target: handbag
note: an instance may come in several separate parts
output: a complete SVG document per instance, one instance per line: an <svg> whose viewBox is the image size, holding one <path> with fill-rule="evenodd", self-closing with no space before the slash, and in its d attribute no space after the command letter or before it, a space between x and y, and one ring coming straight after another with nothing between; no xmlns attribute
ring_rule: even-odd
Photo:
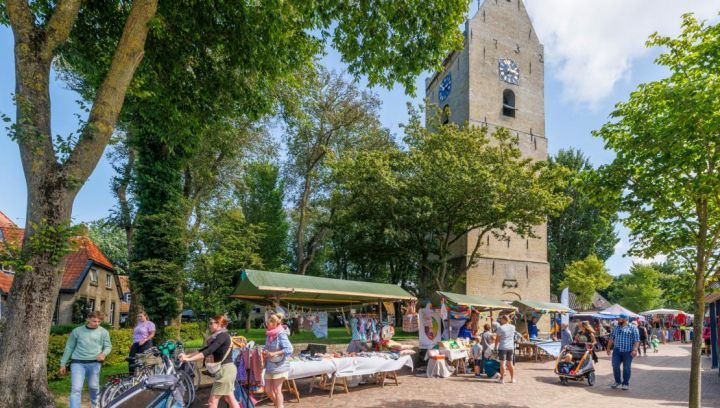
<svg viewBox="0 0 720 408"><path fill-rule="evenodd" d="M206 369L210 375L214 375L218 372L220 371L223 361L227 358L233 347L232 346L232 342L228 347L228 349L225 354L223 358L218 362L212 362L210 363L206 362L205 365Z"/></svg>

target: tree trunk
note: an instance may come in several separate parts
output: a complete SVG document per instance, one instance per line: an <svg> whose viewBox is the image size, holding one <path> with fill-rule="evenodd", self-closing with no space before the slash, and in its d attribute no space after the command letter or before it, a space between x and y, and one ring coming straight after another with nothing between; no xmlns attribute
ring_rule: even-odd
<svg viewBox="0 0 720 408"><path fill-rule="evenodd" d="M306 213L311 187L311 181L309 173L307 173L305 178L303 190L299 204L299 209L298 224L296 236L296 251L297 273L304 276L309 265L306 258L305 251L305 231L307 219Z"/></svg>
<svg viewBox="0 0 720 408"><path fill-rule="evenodd" d="M81 2L68 0L55 3L46 20L38 24L27 1L6 1L4 11L13 29L16 82L16 139L18 143L27 187L26 229L23 244L23 260L32 270L17 272L10 292L6 326L0 338L0 407L54 407L53 397L47 386L47 358L49 330L61 283L73 202L77 193L94 169L108 142L124 100L126 90L142 57L150 19L155 15L157 0L139 0L134 2L105 79L97 90L86 126L64 163L58 163L51 133L49 83L50 67L57 48L66 41L74 24Z"/></svg>
<svg viewBox="0 0 720 408"><path fill-rule="evenodd" d="M698 205L698 217L699 227L697 241L695 283L694 313L696 317L693 322L693 329L694 333L691 352L691 366L689 386L689 408L701 408L701 349L703 340L702 334L705 306L704 302L705 290L706 255L707 221L707 203Z"/></svg>

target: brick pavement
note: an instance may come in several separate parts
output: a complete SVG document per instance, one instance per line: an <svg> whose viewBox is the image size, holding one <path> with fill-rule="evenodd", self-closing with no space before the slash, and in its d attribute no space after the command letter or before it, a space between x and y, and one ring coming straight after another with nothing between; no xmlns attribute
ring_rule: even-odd
<svg viewBox="0 0 720 408"><path fill-rule="evenodd" d="M478 408L482 407L529 408L550 406L554 408L603 407L676 407L687 406L687 388L689 373L689 345L662 345L659 353L645 357L638 357L634 360L630 391L611 390L607 387L612 381L612 371L609 358L603 353L599 354L600 362L596 366L598 383L592 388L585 383L571 382L568 387L561 386L552 371L553 362L519 362L518 367L518 384L502 384L489 380L481 380L462 375L445 379L431 379L413 376L409 371L400 376L400 386L386 385L384 389L371 385L351 388L349 394L339 392L331 399L324 393L307 394L307 386L299 383L302 401L298 403L286 401L286 408L333 407L403 408L426 407L430 408L449 407ZM720 378L717 370L703 371L703 407L720 407ZM202 391L193 407L206 407L207 389ZM709 359L703 357L704 366L709 367ZM263 404L259 407L272 407L272 404Z"/></svg>

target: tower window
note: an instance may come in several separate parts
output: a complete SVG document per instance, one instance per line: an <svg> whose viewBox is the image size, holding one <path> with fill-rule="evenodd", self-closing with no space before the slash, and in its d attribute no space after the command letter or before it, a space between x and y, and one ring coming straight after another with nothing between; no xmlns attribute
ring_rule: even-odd
<svg viewBox="0 0 720 408"><path fill-rule="evenodd" d="M515 95L513 91L509 89L505 89L503 93L503 115L510 117L515 117L516 105Z"/></svg>
<svg viewBox="0 0 720 408"><path fill-rule="evenodd" d="M449 105L445 105L442 110L441 119L441 124L448 124L450 119L450 110Z"/></svg>

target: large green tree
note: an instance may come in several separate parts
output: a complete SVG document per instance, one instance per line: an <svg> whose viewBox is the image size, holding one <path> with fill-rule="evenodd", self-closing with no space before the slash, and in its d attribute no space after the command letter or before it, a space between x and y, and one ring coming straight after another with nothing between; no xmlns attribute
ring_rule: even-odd
<svg viewBox="0 0 720 408"><path fill-rule="evenodd" d="M105 6L96 2L83 2L76 0L42 1L0 0L0 23L11 26L14 36L16 116L10 135L18 143L28 195L25 235L23 246L23 259L30 270L16 275L8 302L7 321L0 342L0 406L25 407L41 407L55 405L47 386L47 357L49 328L61 281L65 255L69 249L71 213L75 197L96 166L110 138L135 71L142 59L150 21L156 13L157 0L136 0L132 2L108 2L127 11L121 18L113 20L116 35L101 46L107 58L100 60L91 98L87 102L88 115L76 135L58 140L51 128L50 69L57 60L59 50L66 46L79 15L91 13Z"/></svg>
<svg viewBox="0 0 720 408"><path fill-rule="evenodd" d="M285 121L288 156L287 173L288 179L296 195L294 239L295 267L297 274L305 274L315 259L316 254L322 248L331 232L329 225L334 217L335 211L328 198L335 181L326 160L333 155L351 155L353 151L371 149L382 149L389 145L391 138L388 131L382 127L379 118L380 101L375 95L361 90L358 83L350 81L339 74L320 68L315 74L308 76L307 87L300 95L297 109L287 115Z"/></svg>
<svg viewBox="0 0 720 408"><path fill-rule="evenodd" d="M694 314L693 291L694 287L693 282L693 271L682 268L679 263L671 261L666 261L661 263L654 263L650 265L660 273L658 282L658 286L662 291L662 307L681 310Z"/></svg>
<svg viewBox="0 0 720 408"><path fill-rule="evenodd" d="M635 264L630 267L630 273L618 276L609 289L609 299L613 302L622 304L625 307L638 313L647 310L653 309L662 306L662 299L663 291L660 287L660 282L661 276L658 270L651 265Z"/></svg>
<svg viewBox="0 0 720 408"><path fill-rule="evenodd" d="M669 77L641 85L631 93L627 102L617 104L612 114L612 120L594 134L604 139L607 148L616 152L616 160L603 168L606 186L620 194L606 193L607 198L619 202L620 210L628 214L624 221L631 231L631 253L647 258L665 253L681 263L683 267L694 272L694 302L696 314L704 309L705 286L709 276L716 273L720 256L720 117L720 25L710 25L698 21L691 15L683 15L682 32L675 39L655 34L649 38L648 46L664 47L656 62L668 70ZM695 336L693 342L689 394L689 407L699 408L701 404L700 376L701 336ZM694 319L694 332L701 333L702 319Z"/></svg>
<svg viewBox="0 0 720 408"><path fill-rule="evenodd" d="M258 246L258 253L262 260L263 266L269 270L274 271L285 269L288 259L288 245L289 221L284 207L285 187L280 175L279 165L269 162L256 162L249 165L244 179L244 187L240 194L240 199L247 222L259 227L260 240Z"/></svg>
<svg viewBox="0 0 720 408"><path fill-rule="evenodd" d="M548 259L550 266L552 291L557 293L564 288L559 284L564 278L565 269L573 262L585 259L593 253L600 261L605 261L613 255L615 246L619 240L614 228L618 218L617 209L612 205L605 205L601 202L593 199L593 183L597 182L594 169L589 160L581 151L570 148L566 150L562 149L548 159L551 166L561 166L570 170L567 185L562 192L572 199L571 203L557 215L548 217L547 229L548 251Z"/></svg>
<svg viewBox="0 0 720 408"><path fill-rule="evenodd" d="M548 214L557 213L569 200L559 190L563 184L564 170L550 169L545 162L522 158L516 139L503 128L488 137L486 128L451 124L426 127L416 113L405 127L406 149L399 148L360 153L353 157L340 157L334 165L337 176L341 182L336 192L337 208L342 209L342 216L379 229L374 233L386 238L390 251L399 251L406 257L414 260L419 269L416 291L423 297L438 289L451 289L461 282L467 271L481 255L488 235L506 239L509 231L525 236L534 236L533 227L544 222ZM458 253L458 248L469 233L471 238L465 253Z"/></svg>
<svg viewBox="0 0 720 408"><path fill-rule="evenodd" d="M568 287L570 291L576 295L578 301L583 305L591 305L593 294L597 291L607 288L613 282L613 278L608 272L603 261L594 255L589 255L585 259L574 261L568 265L564 272L563 280L560 283L561 287Z"/></svg>

